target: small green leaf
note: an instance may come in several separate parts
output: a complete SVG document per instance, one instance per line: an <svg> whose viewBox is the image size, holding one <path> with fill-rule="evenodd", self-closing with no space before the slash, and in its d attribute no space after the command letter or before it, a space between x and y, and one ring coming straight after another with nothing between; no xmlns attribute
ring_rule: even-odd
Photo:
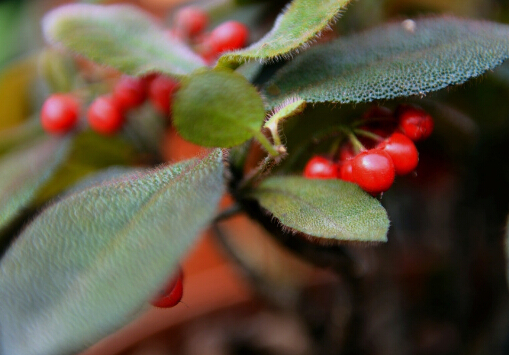
<svg viewBox="0 0 509 355"><path fill-rule="evenodd" d="M203 60L184 44L170 37L156 24L156 20L135 7L124 5L115 5L105 6L89 4L72 4L57 8L46 15L43 20L43 31L47 41L52 44L62 46L95 62L113 67L125 73L132 75L141 75L155 71L177 76L187 74L200 67L205 66Z"/></svg>
<svg viewBox="0 0 509 355"><path fill-rule="evenodd" d="M329 44L310 49L282 68L264 89L272 108L289 96L298 96L309 102L324 102L355 103L413 95L421 95L444 88L449 85L462 83L500 65L509 55L509 26L493 23L444 17L422 19L414 21L408 20L375 28L363 33L341 38Z"/></svg>
<svg viewBox="0 0 509 355"><path fill-rule="evenodd" d="M329 26L332 21L337 17L339 13L351 0L294 0L277 19L271 31L265 35L262 39L243 50L225 54L220 58L219 63L225 65L240 64L247 61L254 60L266 61L277 58L290 56L291 53L307 45L312 40L318 36L321 31Z"/></svg>
<svg viewBox="0 0 509 355"><path fill-rule="evenodd" d="M0 231L4 228L25 208L31 203L41 188L52 176L54 172L65 158L69 144L68 140L61 140L53 138L45 138L37 141L28 147L14 151L4 156L0 161Z"/></svg>
<svg viewBox="0 0 509 355"><path fill-rule="evenodd" d="M7 252L0 264L0 342L3 355L27 354L52 355L77 353L133 319L174 270L179 260L196 239L198 234L212 218L224 189L222 151L216 150L200 161L188 161L135 176L131 174L71 195L48 208L30 224Z"/></svg>
<svg viewBox="0 0 509 355"><path fill-rule="evenodd" d="M369 196L354 184L338 180L317 180L285 176L287 177L274 177L266 179L253 191L248 196L257 200L261 206L273 214L284 226L312 236L340 241L369 242L385 242L389 225L389 221L385 210L376 199Z"/></svg>
<svg viewBox="0 0 509 355"><path fill-rule="evenodd" d="M256 89L240 74L227 70L210 70L196 73L185 79L176 95L173 106L173 122L182 137L192 142L203 146L214 147L231 147L239 144L253 137L261 128L265 115L264 106L261 98Z"/></svg>

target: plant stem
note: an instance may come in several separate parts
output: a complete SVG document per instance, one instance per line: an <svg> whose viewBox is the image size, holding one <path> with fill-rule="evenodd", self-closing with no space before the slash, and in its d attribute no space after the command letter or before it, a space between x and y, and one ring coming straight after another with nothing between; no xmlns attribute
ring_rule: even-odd
<svg viewBox="0 0 509 355"><path fill-rule="evenodd" d="M265 149L271 156L276 157L280 155L279 151L273 146L264 134L260 131L253 131L254 135L256 139Z"/></svg>

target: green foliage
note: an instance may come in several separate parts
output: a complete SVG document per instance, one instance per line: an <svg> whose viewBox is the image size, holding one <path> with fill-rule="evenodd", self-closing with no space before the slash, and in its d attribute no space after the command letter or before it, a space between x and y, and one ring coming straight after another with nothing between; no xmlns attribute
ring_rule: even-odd
<svg viewBox="0 0 509 355"><path fill-rule="evenodd" d="M200 230L211 220L223 191L223 170L222 151L216 150L201 161L189 161L139 174L128 173L124 178L118 178L71 195L48 208L28 226L7 253L0 264L0 312L1 342L4 355L25 354L53 355L75 353L117 329L133 318L172 272L184 252L191 246Z"/></svg>
<svg viewBox="0 0 509 355"><path fill-rule="evenodd" d="M43 134L43 131L40 124L39 117L33 117L28 119L21 124L11 128L0 130L0 154L3 154L8 151L16 147L21 145L26 144L32 141Z"/></svg>
<svg viewBox="0 0 509 355"><path fill-rule="evenodd" d="M318 46L304 53L282 68L265 87L265 92L272 108L289 96L297 95L309 102L324 102L355 103L413 95L421 95L444 88L450 85L463 83L470 78L478 76L500 64L509 57L509 26L493 23L444 17L422 19L410 22L395 23L375 28L360 34L356 34L339 39L329 44Z"/></svg>
<svg viewBox="0 0 509 355"><path fill-rule="evenodd" d="M264 106L261 97L253 86L241 75L229 70L210 70L197 72L184 81L175 98L173 106L173 121L180 134L186 139L194 143L211 147L230 147L241 143L251 138L259 132L265 116Z"/></svg>
<svg viewBox="0 0 509 355"><path fill-rule="evenodd" d="M106 6L87 4L74 4L60 7L48 13L43 19L43 31L47 41L52 44L62 46L97 63L113 67L125 73L132 75L142 75L151 72L161 72L175 76L185 75L200 67L205 65L202 59L182 43L172 39L157 25L154 19L133 7L120 5Z"/></svg>
<svg viewBox="0 0 509 355"><path fill-rule="evenodd" d="M104 168L115 165L129 165L134 162L135 150L127 141L118 136L114 137L99 135L92 131L86 131L80 133L73 137L72 141L69 145L67 155L58 168L54 170L51 177L37 195L35 203L40 205L62 192L86 176Z"/></svg>
<svg viewBox="0 0 509 355"><path fill-rule="evenodd" d="M36 141L29 146L12 152L4 156L0 161L0 231L6 227L23 209L28 207L39 191L50 178L54 172L64 159L68 151L69 140L62 140L51 138L45 138Z"/></svg>
<svg viewBox="0 0 509 355"><path fill-rule="evenodd" d="M286 177L273 177L265 179L258 187L247 195L258 200L261 206L270 212L281 222L283 227L298 231L316 237L344 242L386 242L389 222L386 212L377 200L369 196L354 184L338 180L315 180L288 176Z"/></svg>
<svg viewBox="0 0 509 355"><path fill-rule="evenodd" d="M306 45L312 40L333 21L340 11L348 4L350 0L326 0L322 1L308 0L294 0L281 15L277 19L272 30L268 33L260 40L249 47L243 50L223 55L218 62L222 65L234 65L253 60L258 60L267 61L278 58L288 56L293 52Z"/></svg>

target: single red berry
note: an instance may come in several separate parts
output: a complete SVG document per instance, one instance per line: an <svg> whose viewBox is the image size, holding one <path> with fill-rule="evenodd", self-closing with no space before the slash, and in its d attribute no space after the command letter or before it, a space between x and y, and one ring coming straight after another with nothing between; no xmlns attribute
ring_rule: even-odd
<svg viewBox="0 0 509 355"><path fill-rule="evenodd" d="M43 104L41 111L41 122L42 126L46 132L54 134L65 134L75 127L78 120L80 106L78 100L72 94L52 94Z"/></svg>
<svg viewBox="0 0 509 355"><path fill-rule="evenodd" d="M417 141L423 140L429 137L433 130L434 126L434 122L432 117L425 111L421 109L409 106L405 106L403 109L399 110L398 116L399 120L399 126L402 132L412 140Z"/></svg>
<svg viewBox="0 0 509 355"><path fill-rule="evenodd" d="M92 129L99 133L108 135L116 133L122 126L124 122L124 117L121 109L110 95L104 95L96 98L89 107L87 113L87 119L89 124Z"/></svg>
<svg viewBox="0 0 509 355"><path fill-rule="evenodd" d="M395 132L377 147L387 152L391 157L394 164L397 175L404 175L414 171L418 164L418 152L412 140L402 133Z"/></svg>
<svg viewBox="0 0 509 355"><path fill-rule="evenodd" d="M176 306L181 300L183 295L183 273L180 267L176 275L172 276L169 281L161 290L157 296L150 302L153 306L161 308L168 308Z"/></svg>
<svg viewBox="0 0 509 355"><path fill-rule="evenodd" d="M173 94L177 91L179 87L179 83L175 80L169 77L163 75L159 75L151 81L149 87L149 97L150 101L155 108L160 112L168 116L171 113L172 99Z"/></svg>
<svg viewBox="0 0 509 355"><path fill-rule="evenodd" d="M337 171L338 167L334 162L330 160L320 156L313 156L308 162L304 170L303 177L311 179L330 179L337 178L338 173Z"/></svg>
<svg viewBox="0 0 509 355"><path fill-rule="evenodd" d="M340 147L339 152L339 161L345 161L351 159L355 157L355 153L354 148L350 140Z"/></svg>
<svg viewBox="0 0 509 355"><path fill-rule="evenodd" d="M247 42L249 35L249 29L242 23L235 21L226 21L213 30L208 38L208 40L211 50L217 53L223 53L223 52L235 50L243 48Z"/></svg>
<svg viewBox="0 0 509 355"><path fill-rule="evenodd" d="M338 174L338 178L342 180L351 182L355 182L355 179L353 175L352 162L353 162L352 158L344 161L343 160L340 164L339 172Z"/></svg>
<svg viewBox="0 0 509 355"><path fill-rule="evenodd" d="M365 191L373 194L377 194L388 190L393 183L395 176L395 168L392 159L388 153L379 149L372 149L359 153L352 161L352 173L356 183Z"/></svg>
<svg viewBox="0 0 509 355"><path fill-rule="evenodd" d="M147 87L145 82L142 78L138 78L125 75L119 79L114 88L112 95L114 99L118 105L122 110L127 110L136 107L140 105L144 102L146 97Z"/></svg>
<svg viewBox="0 0 509 355"><path fill-rule="evenodd" d="M177 34L186 38L195 36L199 34L204 30L208 23L209 19L208 14L203 10L198 7L194 6L187 6L182 8L176 13L175 22L175 27Z"/></svg>

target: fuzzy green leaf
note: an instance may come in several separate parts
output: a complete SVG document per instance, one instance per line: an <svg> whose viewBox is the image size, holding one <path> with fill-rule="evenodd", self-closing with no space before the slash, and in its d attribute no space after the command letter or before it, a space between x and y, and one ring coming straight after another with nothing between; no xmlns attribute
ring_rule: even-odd
<svg viewBox="0 0 509 355"><path fill-rule="evenodd" d="M36 196L41 187L52 177L54 172L64 159L68 152L69 144L68 140L62 140L51 138L45 138L37 141L31 145L22 149L14 151L2 157L0 161L0 230L6 227L13 219L17 217L22 210L27 207Z"/></svg>
<svg viewBox="0 0 509 355"><path fill-rule="evenodd" d="M222 151L216 150L201 161L188 161L135 176L131 172L124 177L72 194L48 208L30 224L7 252L0 264L0 345L3 355L26 354L53 355L77 353L133 319L174 270L179 260L194 242L198 233L212 219L223 190L223 170Z"/></svg>
<svg viewBox="0 0 509 355"><path fill-rule="evenodd" d="M291 53L305 46L316 37L335 20L339 13L351 0L324 0L320 1L312 0L294 0L277 19L271 31L265 35L262 39L243 50L225 54L220 58L219 63L223 65L239 64L247 61L254 60L268 61L276 58L285 57L289 57Z"/></svg>
<svg viewBox="0 0 509 355"><path fill-rule="evenodd" d="M419 95L438 90L450 85L463 83L470 78L478 76L500 64L509 57L509 26L496 23L457 19L450 17L421 19L414 21L408 20L375 28L363 33L342 38L331 43L313 48L299 56L279 71L273 80L266 85L265 92L272 108L289 96L298 96L309 102L326 102L355 103L413 95Z"/></svg>
<svg viewBox="0 0 509 355"><path fill-rule="evenodd" d="M385 242L389 225L389 221L385 210L376 199L369 196L354 184L338 180L318 180L286 176L288 177L273 177L265 180L248 195L257 200L261 206L269 211L281 222L283 226L316 237L345 242Z"/></svg>
<svg viewBox="0 0 509 355"><path fill-rule="evenodd" d="M131 75L141 75L156 71L176 76L185 75L200 67L205 66L203 60L184 44L170 37L162 28L157 25L156 20L135 7L124 5L115 5L105 6L89 4L73 4L60 7L48 13L43 20L43 31L46 39L49 43L64 47L95 62L112 67Z"/></svg>
<svg viewBox="0 0 509 355"><path fill-rule="evenodd" d="M239 144L253 137L260 129L265 117L264 105L260 96L255 88L241 75L229 70L209 70L194 74L182 82L182 86L177 93L173 105L173 121L180 134L186 139L199 145L211 147L231 147Z"/></svg>

